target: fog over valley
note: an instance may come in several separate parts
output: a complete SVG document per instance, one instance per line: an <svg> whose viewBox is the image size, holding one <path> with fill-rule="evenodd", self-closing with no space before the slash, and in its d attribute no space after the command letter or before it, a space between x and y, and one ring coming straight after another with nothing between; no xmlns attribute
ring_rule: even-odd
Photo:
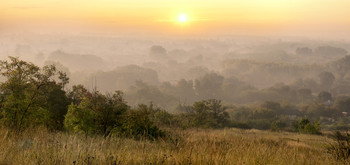
<svg viewBox="0 0 350 165"><path fill-rule="evenodd" d="M5 59L9 56L14 56L41 66L53 64L60 70L66 72L70 79L70 84L66 87L69 91L73 85L82 84L90 90L96 89L102 92L124 91L127 102L133 105L152 102L156 105L165 108L169 111L174 111L178 104L191 104L195 101L212 98L223 100L226 104L255 104L266 100L296 103L307 102L312 103L320 92L325 91L336 97L350 94L350 58L349 54L350 42L342 40L323 40L299 38L246 37L242 36L219 36L204 38L176 37L141 37L113 36L85 34L66 35L62 34L28 33L2 33L0 40L0 50L1 58Z"/></svg>
<svg viewBox="0 0 350 165"><path fill-rule="evenodd" d="M253 164L291 164L295 165L316 164L350 164L350 19L349 0L155 0L0 0L0 165L54 164L93 165L109 165L148 164L152 165Z"/></svg>

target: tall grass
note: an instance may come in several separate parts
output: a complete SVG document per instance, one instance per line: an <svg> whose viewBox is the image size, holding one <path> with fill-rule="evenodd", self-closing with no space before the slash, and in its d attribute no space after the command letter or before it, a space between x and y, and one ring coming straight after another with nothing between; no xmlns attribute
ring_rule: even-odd
<svg viewBox="0 0 350 165"><path fill-rule="evenodd" d="M284 164L335 164L344 163L337 160L328 153L325 144L331 140L323 136L305 135L290 133L281 133L253 130L225 129L221 130L173 130L172 136L166 139L154 141L144 140L134 140L125 138L109 137L105 138L100 136L88 137L77 135L71 135L61 132L55 133L49 132L44 129L37 129L25 132L20 135L14 135L6 129L0 129L0 164L106 164Z"/></svg>

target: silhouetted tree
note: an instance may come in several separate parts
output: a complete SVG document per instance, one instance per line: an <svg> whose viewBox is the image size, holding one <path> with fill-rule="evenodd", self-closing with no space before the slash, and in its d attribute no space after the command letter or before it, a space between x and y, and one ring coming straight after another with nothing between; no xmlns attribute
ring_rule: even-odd
<svg viewBox="0 0 350 165"><path fill-rule="evenodd" d="M149 54L150 56L151 57L158 60L163 60L167 58L167 50L163 47L159 45L155 45L151 47L150 50Z"/></svg>

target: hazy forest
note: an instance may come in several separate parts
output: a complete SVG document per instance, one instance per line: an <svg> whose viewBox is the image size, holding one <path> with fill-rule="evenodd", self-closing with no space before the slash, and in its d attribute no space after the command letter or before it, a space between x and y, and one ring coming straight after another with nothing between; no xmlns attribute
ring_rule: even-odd
<svg viewBox="0 0 350 165"><path fill-rule="evenodd" d="M0 164L343 164L349 164L350 136L347 132L350 128L350 41L333 41L292 38L219 36L214 38L199 38L195 39L154 37L144 38L122 36L116 37L92 34L82 34L76 35L21 33L20 35L10 34L0 34L0 72L1 76L0 91Z"/></svg>

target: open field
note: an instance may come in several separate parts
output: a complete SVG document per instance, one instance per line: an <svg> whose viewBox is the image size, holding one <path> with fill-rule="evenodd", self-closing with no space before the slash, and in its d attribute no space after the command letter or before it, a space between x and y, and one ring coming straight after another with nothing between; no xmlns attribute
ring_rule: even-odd
<svg viewBox="0 0 350 165"><path fill-rule="evenodd" d="M5 129L0 129L0 164L339 164L346 163L335 160L331 154L327 153L327 143L332 140L324 136L320 136L281 132L275 132L252 130L229 129L215 130L177 130L171 138L167 140L154 141L142 140L134 140L123 138L117 138L89 137L74 135L69 135L65 133L51 133L41 130L26 132L19 137L13 135Z"/></svg>
<svg viewBox="0 0 350 165"><path fill-rule="evenodd" d="M0 0L0 165L242 165L350 165L350 17L350 0L172 0Z"/></svg>

